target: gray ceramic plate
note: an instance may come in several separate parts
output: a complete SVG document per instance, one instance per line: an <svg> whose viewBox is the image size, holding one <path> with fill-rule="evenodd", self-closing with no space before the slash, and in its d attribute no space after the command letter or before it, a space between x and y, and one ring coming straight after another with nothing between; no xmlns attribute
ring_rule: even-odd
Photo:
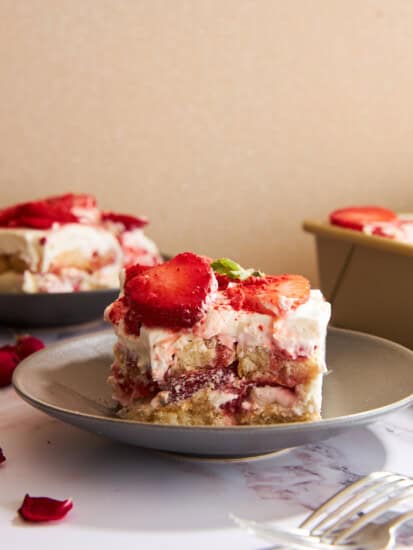
<svg viewBox="0 0 413 550"><path fill-rule="evenodd" d="M86 430L137 446L172 452L202 456L229 457L255 456L299 445L326 439L354 426L368 424L389 413L413 403L413 352L387 340L360 333L330 328L327 346L327 359L330 373L324 380L323 421L303 422L278 425L229 427L185 427L151 424L123 420L115 417L115 409L106 380L112 359L112 348L115 338L111 332L105 331L66 341L49 347L22 362L15 371L13 383L18 393L32 405L57 418Z"/></svg>

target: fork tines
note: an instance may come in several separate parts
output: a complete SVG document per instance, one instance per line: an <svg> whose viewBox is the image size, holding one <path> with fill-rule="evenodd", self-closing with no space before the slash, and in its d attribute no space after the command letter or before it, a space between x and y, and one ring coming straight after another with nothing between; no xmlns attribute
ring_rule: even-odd
<svg viewBox="0 0 413 550"><path fill-rule="evenodd" d="M336 543L348 538L368 523L401 502L413 496L413 480L407 477L387 472L374 472L335 494L301 524L300 528L307 529L311 534L320 536L320 540Z"/></svg>

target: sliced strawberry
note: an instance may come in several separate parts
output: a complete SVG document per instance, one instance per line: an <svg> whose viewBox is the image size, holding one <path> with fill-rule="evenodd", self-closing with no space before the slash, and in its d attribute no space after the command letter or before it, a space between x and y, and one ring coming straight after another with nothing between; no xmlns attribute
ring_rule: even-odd
<svg viewBox="0 0 413 550"><path fill-rule="evenodd" d="M0 227L7 227L12 220L15 219L18 212L18 206L14 206L1 210L0 211Z"/></svg>
<svg viewBox="0 0 413 550"><path fill-rule="evenodd" d="M53 197L42 200L22 203L0 211L0 227L25 227L44 230L51 228L54 223L66 224L69 223L79 223L80 219L73 211L74 208L96 208L96 202L93 196L87 195L78 195L68 194L57 197Z"/></svg>
<svg viewBox="0 0 413 550"><path fill-rule="evenodd" d="M208 261L202 257L188 252L179 255L163 264L152 267L138 274L127 281L124 288L129 307L137 314L145 325L176 329L192 326L202 318L207 298L216 285L216 279Z"/></svg>
<svg viewBox="0 0 413 550"><path fill-rule="evenodd" d="M138 275L143 273L152 267L139 264L135 264L135 265L128 266L125 270L125 283L126 283L133 278Z"/></svg>
<svg viewBox="0 0 413 550"><path fill-rule="evenodd" d="M41 230L46 230L51 228L54 223L57 223L53 219L49 218L37 218L33 216L22 216L10 223L9 227L20 227L36 229Z"/></svg>
<svg viewBox="0 0 413 550"><path fill-rule="evenodd" d="M135 216L123 214L116 213L108 211L104 211L102 214L102 222L109 222L118 223L123 225L126 231L134 229L142 228L148 224L148 220L146 218Z"/></svg>
<svg viewBox="0 0 413 550"><path fill-rule="evenodd" d="M49 204L71 211L74 208L91 209L96 208L97 204L96 199L94 196L87 194L76 194L68 193L63 195L50 197L44 200Z"/></svg>
<svg viewBox="0 0 413 550"><path fill-rule="evenodd" d="M230 299L232 307L238 310L242 309L272 315L277 317L285 311L296 308L308 300L310 291L310 283L306 278L300 275L285 274L279 276L251 277L226 290L226 294Z"/></svg>
<svg viewBox="0 0 413 550"><path fill-rule="evenodd" d="M385 208L373 206L365 206L363 207L352 207L336 210L330 214L330 220L331 224L347 228L358 230L362 230L365 225L376 222L391 222L397 220L397 215L391 210Z"/></svg>
<svg viewBox="0 0 413 550"><path fill-rule="evenodd" d="M62 223L76 223L78 219L68 206L64 203L60 203L57 201L49 203L47 199L42 201L35 201L22 205L20 215L20 217L24 216L43 219L47 219Z"/></svg>

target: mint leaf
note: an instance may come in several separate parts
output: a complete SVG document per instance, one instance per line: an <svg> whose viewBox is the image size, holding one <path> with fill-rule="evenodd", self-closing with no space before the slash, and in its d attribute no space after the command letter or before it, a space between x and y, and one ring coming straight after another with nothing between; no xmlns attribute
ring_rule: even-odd
<svg viewBox="0 0 413 550"><path fill-rule="evenodd" d="M264 276L264 274L251 268L249 269L245 269L234 261L228 258L221 258L212 262L211 265L212 269L217 273L225 275L232 279L244 280L251 276L255 276L260 277Z"/></svg>
<svg viewBox="0 0 413 550"><path fill-rule="evenodd" d="M218 273L227 275L232 272L239 272L243 270L241 266L234 261L228 258L221 258L211 262L211 266L214 271Z"/></svg>

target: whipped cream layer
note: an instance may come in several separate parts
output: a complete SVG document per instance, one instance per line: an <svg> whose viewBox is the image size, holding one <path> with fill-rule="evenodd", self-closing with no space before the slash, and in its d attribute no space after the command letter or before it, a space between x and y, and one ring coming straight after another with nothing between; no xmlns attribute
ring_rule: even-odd
<svg viewBox="0 0 413 550"><path fill-rule="evenodd" d="M324 371L324 364L326 329L331 313L330 303L326 302L319 290L311 290L309 299L306 303L278 318L268 315L241 310L234 310L226 301L222 292L217 292L204 317L190 329L175 331L166 329L141 327L139 336L126 333L122 319L115 327L120 343L129 349L135 355L139 356L140 368L150 370L152 378L160 383L177 354L184 355L186 349L191 350L191 356L186 357L188 368L204 363L210 352L205 342L213 338L226 347L232 348L236 345L238 357L242 358L249 348L259 347L269 349L276 347L279 351L292 360L301 357L315 356ZM112 306L108 306L105 315L107 321Z"/></svg>
<svg viewBox="0 0 413 550"><path fill-rule="evenodd" d="M132 229L124 232L120 234L119 239L124 255L124 262L126 266L136 262L144 265L151 266L161 261L160 253L155 243L145 235L142 229Z"/></svg>
<svg viewBox="0 0 413 550"><path fill-rule="evenodd" d="M78 224L55 225L51 230L40 230L16 228L0 228L0 255L21 260L27 268L21 271L11 269L3 271L0 276L0 287L4 292L8 287L11 291L36 292L60 292L71 291L75 288L82 290L107 287L116 287L119 283L119 273L122 267L123 256L121 248L116 238L109 232L99 227ZM97 261L97 267L90 273L85 271L84 266ZM104 260L104 265L99 265L100 259Z"/></svg>

